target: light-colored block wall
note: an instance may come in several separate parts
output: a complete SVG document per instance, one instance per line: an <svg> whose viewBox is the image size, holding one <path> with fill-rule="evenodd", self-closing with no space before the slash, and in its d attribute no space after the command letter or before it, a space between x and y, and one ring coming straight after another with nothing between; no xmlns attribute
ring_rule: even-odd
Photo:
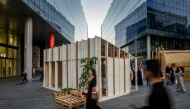
<svg viewBox="0 0 190 109"><path fill-rule="evenodd" d="M73 64L72 69L72 78L71 76L72 83L72 87L76 89L77 88L76 83L76 60L72 60L72 66Z"/></svg>
<svg viewBox="0 0 190 109"><path fill-rule="evenodd" d="M120 78L119 80L121 81L119 81L120 85L120 93L124 93L124 59L120 58L120 76L119 74Z"/></svg>
<svg viewBox="0 0 190 109"><path fill-rule="evenodd" d="M59 53L60 59L61 60L63 60L63 55L64 57L63 52L63 46L60 46L60 53L59 51L60 55Z"/></svg>
<svg viewBox="0 0 190 109"><path fill-rule="evenodd" d="M96 56L95 52L96 53L95 49L96 51L96 47L95 44L96 46L95 39L95 38L91 39L90 40L90 57L92 57Z"/></svg>
<svg viewBox="0 0 190 109"><path fill-rule="evenodd" d="M73 88L73 82L72 73L71 62L73 62L69 60L68 63L68 88Z"/></svg>
<svg viewBox="0 0 190 109"><path fill-rule="evenodd" d="M114 58L115 60L115 94L119 94L120 93L119 88L120 90L120 64L119 66L120 63L119 58Z"/></svg>
<svg viewBox="0 0 190 109"><path fill-rule="evenodd" d="M66 60L66 45L64 45L62 46L62 50L63 52L61 54L63 58L63 60Z"/></svg>
<svg viewBox="0 0 190 109"><path fill-rule="evenodd" d="M49 86L49 64L50 63L46 62L44 64L44 86Z"/></svg>
<svg viewBox="0 0 190 109"><path fill-rule="evenodd" d="M78 59L82 59L83 57L83 45L82 41L79 41L78 44Z"/></svg>
<svg viewBox="0 0 190 109"><path fill-rule="evenodd" d="M53 48L53 61L58 61L59 57L58 52L58 47L54 47L56 48Z"/></svg>
<svg viewBox="0 0 190 109"><path fill-rule="evenodd" d="M76 43L72 43L71 46L71 50L70 48L71 52L71 59L76 59Z"/></svg>
<svg viewBox="0 0 190 109"><path fill-rule="evenodd" d="M52 72L52 82L51 82L53 87L55 87L55 62L51 62L52 67L51 71L52 69L51 74Z"/></svg>
<svg viewBox="0 0 190 109"><path fill-rule="evenodd" d="M88 40L83 40L83 58L88 57Z"/></svg>
<svg viewBox="0 0 190 109"><path fill-rule="evenodd" d="M61 84L62 82L62 70L63 70L62 66L62 62L58 62L58 84Z"/></svg>
<svg viewBox="0 0 190 109"><path fill-rule="evenodd" d="M46 62L47 62L46 58L47 60L47 54L46 50L47 49L43 50L43 57L44 55L43 59L44 57L43 61Z"/></svg>
<svg viewBox="0 0 190 109"><path fill-rule="evenodd" d="M125 65L126 69L125 75L126 77L126 92L128 92L129 94L131 86L130 75L130 60L129 59L125 59L126 67Z"/></svg>
<svg viewBox="0 0 190 109"><path fill-rule="evenodd" d="M62 84L62 88L67 88L67 73L66 66L67 68L66 63L66 61L62 61L63 65L62 63L63 68L62 66L63 70L61 71L63 71L62 78L62 82L63 80Z"/></svg>
<svg viewBox="0 0 190 109"><path fill-rule="evenodd" d="M53 51L53 49L49 48L51 49L47 49L48 51L48 62L52 61L53 60L52 57L53 53L52 55Z"/></svg>
<svg viewBox="0 0 190 109"><path fill-rule="evenodd" d="M107 92L108 96L112 96L114 94L113 87L113 58L107 58L107 76L106 74L107 78L106 76L107 80Z"/></svg>

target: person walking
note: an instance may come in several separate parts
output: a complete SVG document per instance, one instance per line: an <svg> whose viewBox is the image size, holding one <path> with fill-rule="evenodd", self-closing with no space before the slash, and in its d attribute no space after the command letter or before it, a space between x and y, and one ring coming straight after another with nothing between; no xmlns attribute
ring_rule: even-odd
<svg viewBox="0 0 190 109"><path fill-rule="evenodd" d="M171 76L170 74L170 80L173 85L175 81L174 75L174 72L173 67L170 67L170 72Z"/></svg>
<svg viewBox="0 0 190 109"><path fill-rule="evenodd" d="M178 67L174 69L174 74L175 84L178 85L178 80L175 76L175 74L179 72L179 68Z"/></svg>
<svg viewBox="0 0 190 109"><path fill-rule="evenodd" d="M27 75L27 71L25 67L24 70L22 73L24 77L22 82L24 82L26 79L26 84L28 82Z"/></svg>
<svg viewBox="0 0 190 109"><path fill-rule="evenodd" d="M133 75L134 77L133 72L131 67L130 74L130 79L131 83L130 84L130 89L132 85Z"/></svg>
<svg viewBox="0 0 190 109"><path fill-rule="evenodd" d="M166 74L166 83L167 85L171 85L172 84L170 80L171 76L170 71L170 69L167 65L165 70Z"/></svg>
<svg viewBox="0 0 190 109"><path fill-rule="evenodd" d="M40 80L42 83L43 79L43 75L44 71L43 73L43 67L41 67L41 72L40 70L41 75Z"/></svg>
<svg viewBox="0 0 190 109"><path fill-rule="evenodd" d="M98 94L97 96L96 85L96 73L95 69L90 69L88 72L90 76L88 88L88 93L86 101L86 109L101 109L97 104Z"/></svg>
<svg viewBox="0 0 190 109"><path fill-rule="evenodd" d="M160 75L158 76L160 76L160 80L162 83L163 86L164 82L163 75L162 71L160 71Z"/></svg>
<svg viewBox="0 0 190 109"><path fill-rule="evenodd" d="M158 60L147 60L145 63L144 68L143 68L145 72L145 76L153 85L152 91L149 97L148 104L150 105L146 106L136 107L136 109L171 109L171 105L170 100L168 94L162 84L160 80L160 64Z"/></svg>
<svg viewBox="0 0 190 109"><path fill-rule="evenodd" d="M138 78L138 85L143 85L142 77L142 73L140 69L138 68L137 74Z"/></svg>
<svg viewBox="0 0 190 109"><path fill-rule="evenodd" d="M135 85L135 74L134 67L131 67L131 69L133 73L133 78L131 82L132 82L132 85Z"/></svg>
<svg viewBox="0 0 190 109"><path fill-rule="evenodd" d="M174 75L178 82L177 86L175 91L181 92L185 92L185 87L182 75L183 75L183 73L182 68L178 68L179 72L174 74Z"/></svg>

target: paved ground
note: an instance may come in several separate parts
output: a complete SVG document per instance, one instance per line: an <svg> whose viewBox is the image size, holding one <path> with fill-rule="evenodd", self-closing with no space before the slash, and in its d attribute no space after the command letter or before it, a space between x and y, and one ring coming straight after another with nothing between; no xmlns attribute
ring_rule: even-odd
<svg viewBox="0 0 190 109"><path fill-rule="evenodd" d="M53 96L51 94L52 91L44 88L42 86L42 82L36 81L33 82L29 81L29 83L25 84L20 84L22 80L22 77L13 77L9 78L0 78L0 109L61 109L61 108L55 105ZM146 98L149 93L151 86L147 86L143 85L145 86L139 86L139 91L131 93L131 94L120 97L106 101L99 103L100 106L104 109L130 109L129 104L143 105L146 104ZM175 108L171 108L174 109L190 109L190 81L185 81L185 84L187 92L185 93L174 92L176 86L174 85L170 86L166 86L171 96L172 101ZM39 77L34 77L35 80L39 79ZM80 109L85 109L84 107ZM14 85L18 84L20 85Z"/></svg>

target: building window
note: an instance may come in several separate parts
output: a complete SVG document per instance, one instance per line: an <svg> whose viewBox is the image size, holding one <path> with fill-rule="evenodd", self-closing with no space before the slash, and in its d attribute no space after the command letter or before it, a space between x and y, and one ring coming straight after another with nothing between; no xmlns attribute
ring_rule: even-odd
<svg viewBox="0 0 190 109"><path fill-rule="evenodd" d="M151 36L151 49L159 48L158 47L158 37L156 36Z"/></svg>
<svg viewBox="0 0 190 109"><path fill-rule="evenodd" d="M0 43L5 44L7 44L7 40L6 33L4 29L0 29Z"/></svg>
<svg viewBox="0 0 190 109"><path fill-rule="evenodd" d="M160 37L159 40L159 47L162 48L166 48L166 38L164 37Z"/></svg>

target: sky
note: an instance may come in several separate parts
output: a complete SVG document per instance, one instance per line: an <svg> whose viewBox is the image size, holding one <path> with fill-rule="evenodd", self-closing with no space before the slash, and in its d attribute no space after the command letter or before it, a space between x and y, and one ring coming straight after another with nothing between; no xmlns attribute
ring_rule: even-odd
<svg viewBox="0 0 190 109"><path fill-rule="evenodd" d="M111 2L114 0L81 0L81 1L85 15L88 25L88 36L89 38L93 38L93 37L97 36L101 37L101 26L106 15L111 4Z"/></svg>

